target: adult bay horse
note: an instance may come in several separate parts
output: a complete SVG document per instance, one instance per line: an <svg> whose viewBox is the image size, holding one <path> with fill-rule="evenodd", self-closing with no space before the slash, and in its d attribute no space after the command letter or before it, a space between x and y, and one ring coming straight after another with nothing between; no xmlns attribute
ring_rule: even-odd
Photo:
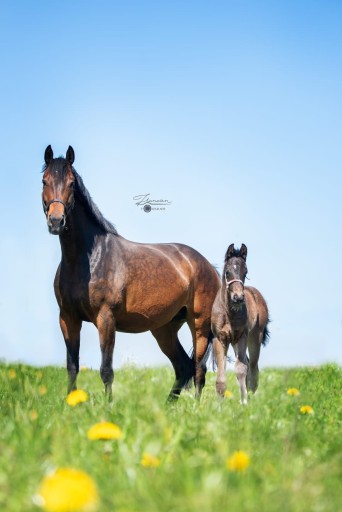
<svg viewBox="0 0 342 512"><path fill-rule="evenodd" d="M265 345L269 335L268 329L269 317L267 304L259 291L253 287L245 287L244 284L247 273L246 259L247 255L247 246L243 243L240 249L236 249L232 243L228 248L225 257L221 288L218 292L213 305L212 316L213 348L218 370L216 388L218 395L223 395L226 388L226 376L225 372L228 347L232 344L236 357L235 371L240 387L241 403L247 403L247 389L256 391L258 384L258 363L261 344ZM249 358L246 356L248 347Z"/></svg>
<svg viewBox="0 0 342 512"><path fill-rule="evenodd" d="M185 384L194 376L196 395L200 396L205 380L205 365L201 362L207 349L211 334L211 308L220 284L218 276L208 261L194 249L182 244L143 244L129 241L119 235L114 226L104 218L90 196L80 176L73 167L74 151L70 145L65 157L54 158L50 144L46 149L44 157L42 201L49 232L59 236L61 247L61 260L54 282L55 293L60 310L60 325L67 349L67 368L69 379L68 391L75 389L79 365L80 332L83 321L92 322L98 329L102 357L100 373L107 394L111 397L114 374L112 364L116 332L138 333L150 330L164 353L172 363L175 373L175 380L168 399L177 399ZM192 359L187 355L179 341L177 334L180 328L187 321L193 340L194 354Z"/></svg>

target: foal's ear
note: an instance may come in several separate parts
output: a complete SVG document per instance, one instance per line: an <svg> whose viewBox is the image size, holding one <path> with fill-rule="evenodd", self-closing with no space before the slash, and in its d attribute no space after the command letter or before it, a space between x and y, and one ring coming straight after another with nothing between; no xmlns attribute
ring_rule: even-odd
<svg viewBox="0 0 342 512"><path fill-rule="evenodd" d="M246 245L242 243L242 244L240 248L240 255L246 262L247 254L247 247Z"/></svg>
<svg viewBox="0 0 342 512"><path fill-rule="evenodd" d="M225 262L234 255L235 250L234 245L234 243L233 243L228 247L225 257Z"/></svg>
<svg viewBox="0 0 342 512"><path fill-rule="evenodd" d="M45 151L44 156L45 163L47 167L48 167L51 162L53 158L53 151L51 147L51 145L48 145Z"/></svg>
<svg viewBox="0 0 342 512"><path fill-rule="evenodd" d="M75 154L73 149L72 146L69 145L66 155L66 159L69 165L70 163L71 167L75 159Z"/></svg>

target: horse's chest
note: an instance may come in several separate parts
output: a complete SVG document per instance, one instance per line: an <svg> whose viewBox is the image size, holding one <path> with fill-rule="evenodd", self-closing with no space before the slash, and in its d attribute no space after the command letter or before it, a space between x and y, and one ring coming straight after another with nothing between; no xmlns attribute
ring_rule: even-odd
<svg viewBox="0 0 342 512"><path fill-rule="evenodd" d="M85 309L89 306L89 300L88 283L83 280L78 278L66 277L61 276L55 287L56 292L57 300L61 308L66 309L79 311Z"/></svg>
<svg viewBox="0 0 342 512"><path fill-rule="evenodd" d="M56 277L55 289L58 302L61 308L69 310L84 320L89 321L94 321L99 310L104 303L107 303L110 307L114 307L118 299L115 295L111 285L115 277L106 275L105 278L100 278L87 274L65 272L61 271Z"/></svg>

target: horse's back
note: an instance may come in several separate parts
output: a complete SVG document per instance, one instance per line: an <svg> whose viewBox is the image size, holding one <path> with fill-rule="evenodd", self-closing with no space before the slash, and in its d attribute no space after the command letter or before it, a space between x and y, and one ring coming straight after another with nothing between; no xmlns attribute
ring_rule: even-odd
<svg viewBox="0 0 342 512"><path fill-rule="evenodd" d="M179 243L166 243L144 244L124 240L125 248L129 249L129 253L125 255L131 261L132 265L140 264L141 260L145 259L153 264L165 265L164 272L169 266L194 283L195 288L207 289L213 296L213 300L220 285L220 281L216 271L206 258L196 250L189 246Z"/></svg>

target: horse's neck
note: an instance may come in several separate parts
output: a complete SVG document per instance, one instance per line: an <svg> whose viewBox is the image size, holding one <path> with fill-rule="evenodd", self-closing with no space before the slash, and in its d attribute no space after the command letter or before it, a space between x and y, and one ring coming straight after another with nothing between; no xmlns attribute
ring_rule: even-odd
<svg viewBox="0 0 342 512"><path fill-rule="evenodd" d="M60 236L62 255L62 259L65 264L73 265L75 262L89 258L94 248L97 238L101 233L100 229L82 206L75 203L74 207L69 214L66 221L66 228Z"/></svg>

